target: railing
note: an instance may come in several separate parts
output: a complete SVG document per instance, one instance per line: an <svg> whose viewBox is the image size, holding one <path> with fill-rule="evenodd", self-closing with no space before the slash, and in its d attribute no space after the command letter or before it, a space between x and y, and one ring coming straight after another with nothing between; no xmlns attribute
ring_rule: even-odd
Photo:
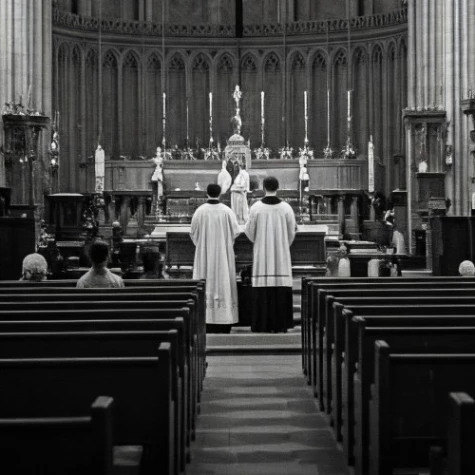
<svg viewBox="0 0 475 475"><path fill-rule="evenodd" d="M100 23L102 33L120 33L130 35L139 35L162 36L162 25L156 23L123 19L101 19L77 15L55 8L53 12L53 22L54 26L80 30L98 32ZM348 19L331 19L329 20L307 21L290 22L285 24L278 23L270 24L250 24L244 25L243 32L244 37L269 36L283 36L285 25L286 34L291 36L311 34L324 34L328 32L342 32L348 30ZM232 38L236 36L235 25L215 25L206 23L204 24L165 24L165 35L169 37L227 37ZM395 11L367 16L353 17L350 21L351 30L361 30L379 28L407 23L407 9L403 8Z"/></svg>

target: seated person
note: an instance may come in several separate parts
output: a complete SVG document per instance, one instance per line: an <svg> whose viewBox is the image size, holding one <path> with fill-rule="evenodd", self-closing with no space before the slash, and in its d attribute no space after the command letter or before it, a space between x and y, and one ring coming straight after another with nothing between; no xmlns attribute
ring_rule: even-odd
<svg viewBox="0 0 475 475"><path fill-rule="evenodd" d="M156 279L161 278L157 271L157 266L159 258L159 253L146 252L143 256L143 266L144 274L139 279Z"/></svg>
<svg viewBox="0 0 475 475"><path fill-rule="evenodd" d="M470 277L475 275L475 268L474 263L468 260L465 260L460 263L459 268L459 274L462 276L468 276Z"/></svg>
<svg viewBox="0 0 475 475"><path fill-rule="evenodd" d="M19 280L37 281L37 282L41 281L46 280L48 271L48 265L46 259L41 255L37 253L33 253L26 256L23 261L22 268L22 276Z"/></svg>
<svg viewBox="0 0 475 475"><path fill-rule="evenodd" d="M104 241L100 240L96 240L91 245L89 249L89 256L92 266L90 270L78 280L76 288L97 288L101 287L108 288L113 288L124 287L124 283L121 277L118 276L113 273L106 267L110 256L109 249L109 245Z"/></svg>

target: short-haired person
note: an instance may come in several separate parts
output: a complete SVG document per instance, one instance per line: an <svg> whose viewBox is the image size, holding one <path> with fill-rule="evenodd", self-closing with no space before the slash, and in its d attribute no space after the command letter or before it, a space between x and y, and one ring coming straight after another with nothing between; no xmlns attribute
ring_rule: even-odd
<svg viewBox="0 0 475 475"><path fill-rule="evenodd" d="M46 260L41 254L33 253L26 256L23 261L22 266L22 276L20 280L35 281L42 281L47 279L48 265Z"/></svg>
<svg viewBox="0 0 475 475"><path fill-rule="evenodd" d="M90 245L89 252L89 258L92 265L91 269L78 280L76 288L115 288L124 287L124 283L121 277L118 276L111 272L107 267L110 255L109 246L105 241L97 240Z"/></svg>
<svg viewBox="0 0 475 475"><path fill-rule="evenodd" d="M252 283L253 305L253 312L251 329L255 332L284 332L293 327L292 274L290 251L290 246L294 240L297 231L297 227L294 213L290 205L276 197L280 182L274 177L270 176L264 179L265 197L251 207L245 233L254 244L253 249Z"/></svg>
<svg viewBox="0 0 475 475"><path fill-rule="evenodd" d="M194 214L191 223L191 238L196 247L195 251L193 271L193 279L206 279L206 323L208 332L227 332L231 331L231 325L238 322L238 301L234 249L235 238L241 233L235 214L230 208L219 201L221 187L216 184L210 184L207 188L208 201L199 207Z"/></svg>

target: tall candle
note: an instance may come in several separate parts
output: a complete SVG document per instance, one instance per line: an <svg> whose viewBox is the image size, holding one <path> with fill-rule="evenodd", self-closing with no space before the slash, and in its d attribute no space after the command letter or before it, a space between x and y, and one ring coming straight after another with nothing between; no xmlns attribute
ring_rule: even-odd
<svg viewBox="0 0 475 475"><path fill-rule="evenodd" d="M264 91L261 91L261 118L263 121L264 117L264 93L265 95Z"/></svg>
<svg viewBox="0 0 475 475"><path fill-rule="evenodd" d="M330 90L331 89L327 88L327 146L330 146Z"/></svg>
<svg viewBox="0 0 475 475"><path fill-rule="evenodd" d="M351 92L352 91L348 90L347 95L348 95L348 99L347 112L348 121L350 121L351 109L351 105L350 107L351 101Z"/></svg>
<svg viewBox="0 0 475 475"><path fill-rule="evenodd" d="M210 117L212 117L212 92L210 92L209 95L209 103Z"/></svg>
<svg viewBox="0 0 475 475"><path fill-rule="evenodd" d="M162 104L163 110L163 116L165 119L166 115L166 94L167 93L163 92L163 106Z"/></svg>
<svg viewBox="0 0 475 475"><path fill-rule="evenodd" d="M308 112L307 103L307 91L304 91L304 110L305 118L307 118L307 110Z"/></svg>
<svg viewBox="0 0 475 475"><path fill-rule="evenodd" d="M374 146L372 140L372 136L371 134L370 139L368 145L368 191L371 193L375 192L374 191Z"/></svg>

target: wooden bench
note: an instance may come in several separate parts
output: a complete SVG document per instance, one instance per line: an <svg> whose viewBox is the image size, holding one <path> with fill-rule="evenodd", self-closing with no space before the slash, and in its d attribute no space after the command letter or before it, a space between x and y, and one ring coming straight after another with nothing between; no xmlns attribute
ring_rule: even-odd
<svg viewBox="0 0 475 475"><path fill-rule="evenodd" d="M89 410L81 416L69 417L32 417L0 418L0 457L2 470L11 469L11 473L18 475L30 475L34 473L40 475L82 475L86 474L97 475L113 475L114 470L112 431L112 420L113 398L101 396L95 400ZM59 392L55 398L61 397Z"/></svg>
<svg viewBox="0 0 475 475"><path fill-rule="evenodd" d="M0 310L0 325L10 321L24 321L31 325L31 323L40 323L44 320L90 320L92 327L97 328L96 320L112 320L121 328L122 320L138 319L145 320L163 320L167 321L171 318L181 317L185 323L185 352L184 356L188 370L185 376L185 387L187 391L185 404L186 416L183 420L187 423L186 442L187 448L194 437L196 423L199 387L197 376L196 338L193 337L193 332L188 308L184 308L182 302L167 302L168 307L174 304L175 308L156 309L142 308L138 304L129 309L124 308L116 309L117 305L112 305L111 309L85 309L65 310L42 308L39 303L37 310ZM49 308L52 304L45 304ZM189 460L189 452L186 456Z"/></svg>
<svg viewBox="0 0 475 475"><path fill-rule="evenodd" d="M456 311L459 315L475 316L475 298L465 298L466 304L458 306L456 310L453 308L461 298L443 297L421 297L416 300L421 303L417 305L412 297L403 297L393 298L393 305L381 305L388 300L379 297L372 301L373 305L350 305L350 302L363 302L366 297L349 301L345 307L343 302L345 298L333 303L333 310L330 314L324 341L324 348L323 395L326 399L327 414L331 414L336 438L341 441L341 390L342 368L346 342L345 335L352 332L346 328L351 324L353 316L358 315L362 316L379 315L394 316L393 321L396 322L398 318L407 315L411 316L428 315L433 317L437 315L446 316ZM448 303L452 298L453 304Z"/></svg>
<svg viewBox="0 0 475 475"><path fill-rule="evenodd" d="M344 450L348 464L355 462L355 472L365 474L368 461L369 427L369 408L370 386L374 379L374 346L376 341L383 339L393 348L405 352L445 352L455 348L457 352L472 352L475 345L475 317L461 320L457 317L441 315L442 316L414 316L397 320L393 318L389 319L389 326L387 317L355 317L353 321L357 327L357 336L349 339L346 347L342 386L343 392L342 404L343 436Z"/></svg>
<svg viewBox="0 0 475 475"><path fill-rule="evenodd" d="M356 293L364 291L380 289L414 289L414 280L381 279L363 283L357 279L357 283L344 282L325 284L310 281L306 286L307 297L303 300L307 303L302 304L302 334L307 333L302 342L303 348L303 364L305 364L304 372L307 374L308 382L316 388L317 375L322 373L320 354L317 350L322 351L322 341L325 323L325 298L328 293L339 291L352 290ZM417 282L417 289L456 288L475 288L475 280L459 280L452 279L447 282L438 277L435 281L430 281Z"/></svg>
<svg viewBox="0 0 475 475"><path fill-rule="evenodd" d="M59 417L74 417L83 415L97 394L108 394L115 400L114 417L113 440L114 445L143 445L143 474L162 473L169 475L178 473L174 465L174 439L175 423L173 406L174 402L171 381L171 343L162 343L157 351L158 357L72 358L0 359L0 379L2 383L0 394L0 418Z"/></svg>
<svg viewBox="0 0 475 475"><path fill-rule="evenodd" d="M475 354L424 354L400 353L393 351L387 343L379 340L375 345L375 378L370 405L370 475L392 475L395 468L416 468L429 466L428 456L430 447L434 445L443 445L447 435L449 411L448 394L455 391L473 393L475 389Z"/></svg>
<svg viewBox="0 0 475 475"><path fill-rule="evenodd" d="M73 300L72 296L83 295L87 296L96 295L96 299L103 298L108 300L112 298L117 301L126 299L135 301L146 300L148 296L152 300L161 298L154 296L159 293L177 293L190 292L191 294L188 298L196 300L197 312L197 317L192 319L196 323L199 364L198 380L200 384L200 390L202 389L202 385L205 374L206 362L206 325L205 321L206 315L205 292L205 286L203 281L180 281L184 284L173 286L167 283L172 281L166 280L167 284L162 286L152 288L151 285L121 289L79 289L68 287L54 287L51 285L42 285L37 286L27 285L14 287L10 286L2 287L0 282L0 300L5 298L18 300L18 295L22 294L22 302L27 299L32 301L36 299L33 295L38 294L42 295L42 299L50 294L56 296L64 293L65 297L56 297L57 302L63 299L63 298ZM195 282L195 285L185 285L186 282ZM130 281L133 282L143 282L141 281ZM161 281L150 281L153 282L163 282ZM63 281L54 281L60 283ZM176 295L173 299L177 299Z"/></svg>
<svg viewBox="0 0 475 475"><path fill-rule="evenodd" d="M462 475L475 473L475 452L473 448L475 445L475 402L467 393L461 392L455 392L449 394L449 424L446 448L440 447L432 447L430 453L432 457L430 475Z"/></svg>
<svg viewBox="0 0 475 475"><path fill-rule="evenodd" d="M339 278L317 277L311 278L303 277L302 282L301 295L302 293L301 315L302 321L301 325L302 331L302 358L303 372L310 378L312 373L310 369L312 350L316 345L312 345L310 339L313 333L309 328L315 323L314 298L319 288L341 288L364 289L369 286L378 286L390 284L404 285L431 286L438 285L439 283L456 284L460 283L464 286L475 283L475 278L469 277L427 277L419 278L407 277L385 278Z"/></svg>

